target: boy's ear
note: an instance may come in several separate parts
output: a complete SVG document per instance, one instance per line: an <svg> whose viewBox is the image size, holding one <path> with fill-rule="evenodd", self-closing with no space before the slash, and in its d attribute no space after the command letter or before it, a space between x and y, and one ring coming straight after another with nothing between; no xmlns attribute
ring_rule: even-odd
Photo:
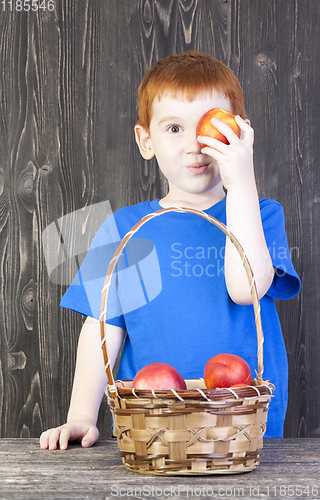
<svg viewBox="0 0 320 500"><path fill-rule="evenodd" d="M147 160L151 159L154 155L154 153L152 145L151 138L148 132L140 125L136 125L134 129L135 133L135 138L141 154L143 158Z"/></svg>

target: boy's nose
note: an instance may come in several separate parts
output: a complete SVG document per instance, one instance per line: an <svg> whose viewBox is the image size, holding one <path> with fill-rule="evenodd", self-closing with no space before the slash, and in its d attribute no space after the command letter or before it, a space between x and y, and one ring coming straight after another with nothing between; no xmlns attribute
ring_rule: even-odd
<svg viewBox="0 0 320 500"><path fill-rule="evenodd" d="M186 146L185 148L187 153L199 154L201 151L201 147L199 143L196 138L196 134L194 133L195 134L191 134L188 136L188 140L186 142Z"/></svg>

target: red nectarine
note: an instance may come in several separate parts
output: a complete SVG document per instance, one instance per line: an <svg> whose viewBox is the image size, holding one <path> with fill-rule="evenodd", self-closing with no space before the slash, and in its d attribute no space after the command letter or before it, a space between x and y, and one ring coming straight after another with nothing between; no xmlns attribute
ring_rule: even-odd
<svg viewBox="0 0 320 500"><path fill-rule="evenodd" d="M217 118L227 124L235 133L240 138L240 128L236 122L233 114L221 108L213 108L205 113L201 118L198 123L196 131L196 136L202 136L211 137L216 139L226 144L230 144L228 140L224 135L220 133L218 129L212 125L211 120L213 118ZM206 147L206 144L201 144L200 143L201 147Z"/></svg>
<svg viewBox="0 0 320 500"><path fill-rule="evenodd" d="M250 367L244 359L239 356L225 353L221 353L209 359L204 368L204 378L205 384L208 389L221 388L226 388L240 384L251 385L252 380Z"/></svg>
<svg viewBox="0 0 320 500"><path fill-rule="evenodd" d="M183 378L175 368L168 364L160 362L155 362L147 365L138 371L133 380L132 387L136 389L153 390L186 389L186 384Z"/></svg>

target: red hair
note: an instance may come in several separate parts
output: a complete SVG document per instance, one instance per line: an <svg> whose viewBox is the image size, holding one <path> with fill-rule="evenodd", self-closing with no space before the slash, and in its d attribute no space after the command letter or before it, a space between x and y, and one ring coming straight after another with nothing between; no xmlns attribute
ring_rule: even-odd
<svg viewBox="0 0 320 500"><path fill-rule="evenodd" d="M181 95L191 101L201 92L210 93L215 90L230 100L232 108L232 113L240 115L244 120L246 117L243 92L240 84L233 71L224 64L207 54L195 50L191 50L183 53L171 55L160 60L151 68L145 73L138 90L138 110L139 118L137 123L148 132L152 114L152 106L153 102L156 97L160 100L163 95L168 95L174 98Z"/></svg>

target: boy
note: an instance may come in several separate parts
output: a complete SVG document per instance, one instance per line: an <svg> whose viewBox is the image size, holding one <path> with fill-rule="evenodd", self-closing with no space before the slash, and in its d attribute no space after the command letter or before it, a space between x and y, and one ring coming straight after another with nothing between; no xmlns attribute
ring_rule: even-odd
<svg viewBox="0 0 320 500"><path fill-rule="evenodd" d="M205 211L227 225L242 245L253 269L261 305L262 324L264 331L264 377L275 384L276 390L268 415L268 437L281 437L287 402L287 362L285 348L273 298L290 298L299 292L300 282L291 262L285 233L282 207L272 200L259 200L254 176L253 159L253 131L246 116L241 86L231 70L210 56L193 50L161 59L145 75L139 88L139 120L135 127L135 137L143 159L156 158L160 169L168 181L168 193L163 198L121 209L113 215L121 239L145 214L167 207L187 207ZM127 331L118 373L118 379L131 379L141 367L156 360L170 363L186 378L202 378L205 361L221 351L238 354L247 360L254 375L256 367L257 342L250 288L238 253L221 231L196 215L173 212L156 218L139 229L139 237L153 242L159 261L162 290L142 307L139 303L120 314L115 313L107 321L107 344L110 361L114 363ZM80 440L84 447L90 446L98 439L97 414L107 381L102 360L99 323L101 291L104 279L102 275L99 287L90 287L79 280L70 286L60 304L88 316L80 333L75 377L67 423L43 433L40 439L41 448L66 449L69 440ZM234 113L241 132L239 139L226 124L218 120L211 122L228 138L229 146L209 137L196 137L196 126L201 116L213 107L223 108ZM107 221L98 232L93 246L103 246ZM98 266L89 251L79 273L88 265Z"/></svg>

